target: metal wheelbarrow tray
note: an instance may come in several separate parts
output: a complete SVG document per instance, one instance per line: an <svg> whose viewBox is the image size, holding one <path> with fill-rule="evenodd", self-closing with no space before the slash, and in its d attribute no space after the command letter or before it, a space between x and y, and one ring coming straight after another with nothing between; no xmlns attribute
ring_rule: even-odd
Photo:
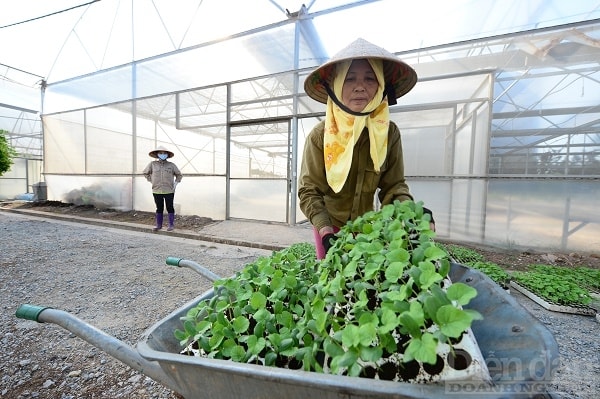
<svg viewBox="0 0 600 399"><path fill-rule="evenodd" d="M187 398L284 398L288 399L325 398L371 398L424 399L456 397L460 395L489 398L557 398L545 389L559 365L557 343L549 330L529 313L510 295L480 271L453 262L449 278L454 282L462 282L477 289L478 295L465 307L479 311L485 318L481 321L475 321L471 328L489 370L493 384L476 381L450 382L434 384L416 384L327 374L256 365L180 354L182 349L174 335L175 329L182 328L181 317L201 300L210 298L214 292L210 290L189 302L149 328L143 335L135 348L101 331L66 312L37 306L23 305L17 310L17 317L57 324L136 370L159 382ZM170 257L172 264L191 268L212 280L220 277L193 262Z"/></svg>

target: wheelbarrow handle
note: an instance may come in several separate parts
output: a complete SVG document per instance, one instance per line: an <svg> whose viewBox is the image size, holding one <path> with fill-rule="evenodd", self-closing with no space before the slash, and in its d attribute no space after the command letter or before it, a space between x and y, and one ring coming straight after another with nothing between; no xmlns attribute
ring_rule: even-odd
<svg viewBox="0 0 600 399"><path fill-rule="evenodd" d="M48 307L26 304L20 305L15 314L17 318L35 321L41 323L52 323L60 326L87 342L103 351L132 368L157 381L169 388L177 392L178 386L161 368L156 362L150 361L142 357L133 347L102 331L71 314L65 311L55 309Z"/></svg>
<svg viewBox="0 0 600 399"><path fill-rule="evenodd" d="M171 256L166 258L166 264L171 266L184 267L190 268L206 278L212 282L214 282L222 278L222 277L216 274L204 267L193 261Z"/></svg>

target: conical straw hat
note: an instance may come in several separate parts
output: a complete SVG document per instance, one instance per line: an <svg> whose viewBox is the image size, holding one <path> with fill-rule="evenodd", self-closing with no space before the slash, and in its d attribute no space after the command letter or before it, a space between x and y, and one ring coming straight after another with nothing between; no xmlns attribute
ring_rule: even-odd
<svg viewBox="0 0 600 399"><path fill-rule="evenodd" d="M168 158L170 158L174 157L174 153L163 146L160 146L155 149L149 152L149 156L154 158L158 158L158 152L165 152L168 154Z"/></svg>
<svg viewBox="0 0 600 399"><path fill-rule="evenodd" d="M398 57L384 49L373 44L361 38L359 38L336 54L332 58L308 75L304 83L304 90L310 97L319 102L326 104L328 96L327 92L323 83L331 84L331 76L335 69L335 65L342 61L352 59L378 58L383 60L384 69L385 85L391 85L394 89L395 98L399 98L407 93L413 88L417 81L417 75L413 68L399 59ZM390 104L395 103L395 99L392 100Z"/></svg>

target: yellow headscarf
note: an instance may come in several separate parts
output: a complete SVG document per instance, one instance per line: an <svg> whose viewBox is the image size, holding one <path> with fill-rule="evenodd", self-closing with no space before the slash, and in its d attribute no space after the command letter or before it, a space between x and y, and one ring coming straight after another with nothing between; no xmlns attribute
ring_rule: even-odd
<svg viewBox="0 0 600 399"><path fill-rule="evenodd" d="M378 173L386 157L389 122L389 109L387 97L381 101L385 85L383 70L383 62L378 59L367 59L373 70L379 83L379 88L373 99L366 106L363 111L373 110L369 115L361 116L351 115L344 111L328 97L327 104L324 137L324 155L326 175L329 186L337 193L341 190L345 183L352 163L353 148L365 126L369 131L370 153L375 169ZM347 60L336 65L336 75L333 81L333 93L341 100L343 83L351 64L352 60Z"/></svg>

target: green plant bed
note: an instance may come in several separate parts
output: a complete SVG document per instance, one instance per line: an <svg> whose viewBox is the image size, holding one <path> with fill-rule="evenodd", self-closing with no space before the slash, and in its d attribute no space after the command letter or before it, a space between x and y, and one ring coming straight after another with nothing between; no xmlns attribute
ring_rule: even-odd
<svg viewBox="0 0 600 399"><path fill-rule="evenodd" d="M175 331L175 335L186 351L206 357L335 374L408 381L424 370L438 376L468 339L472 321L482 317L476 312L461 308L477 295L475 289L461 283L451 284L447 278L450 264L447 253L432 241L433 233L429 228L429 216L423 214L422 203L397 202L383 207L379 212L370 212L343 227L324 260L319 261L305 252L310 246L288 248L248 265L233 277L215 282L215 296L201 302L183 318L184 329ZM471 358L477 358L476 347L468 346ZM447 349L441 356L438 351L443 346ZM485 369L485 362L476 367Z"/></svg>
<svg viewBox="0 0 600 399"><path fill-rule="evenodd" d="M512 273L512 278L515 282L541 298L553 304L565 306L584 307L588 305L592 299L588 290L567 279L562 276L555 274L548 274L547 272L531 271L525 272L516 272Z"/></svg>
<svg viewBox="0 0 600 399"><path fill-rule="evenodd" d="M531 271L548 275L556 276L569 281L580 287L582 287L591 292L600 292L600 270L581 266L572 268L539 264L534 264L529 267Z"/></svg>

